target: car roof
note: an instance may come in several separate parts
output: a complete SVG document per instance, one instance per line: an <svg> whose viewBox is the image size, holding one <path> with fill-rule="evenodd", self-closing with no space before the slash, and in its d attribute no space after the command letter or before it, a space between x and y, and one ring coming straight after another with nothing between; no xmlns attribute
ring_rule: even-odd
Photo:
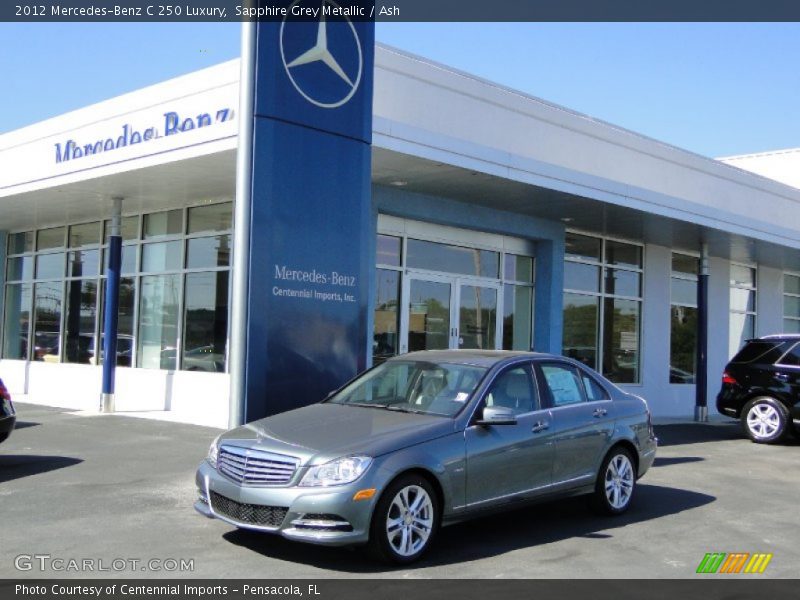
<svg viewBox="0 0 800 600"><path fill-rule="evenodd" d="M419 361L474 365L489 368L500 362L516 358L526 357L531 358L562 358L550 354L542 353L519 351L489 350L430 350L413 352L393 357L391 361Z"/></svg>
<svg viewBox="0 0 800 600"><path fill-rule="evenodd" d="M800 340L800 334L796 333L782 333L780 334L775 334L759 337L761 338L754 338L747 340L747 342L765 340Z"/></svg>

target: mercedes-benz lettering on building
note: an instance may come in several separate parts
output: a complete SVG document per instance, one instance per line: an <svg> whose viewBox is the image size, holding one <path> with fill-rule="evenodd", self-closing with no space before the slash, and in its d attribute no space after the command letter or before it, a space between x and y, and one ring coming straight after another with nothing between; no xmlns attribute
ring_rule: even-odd
<svg viewBox="0 0 800 600"><path fill-rule="evenodd" d="M321 389L329 391L353 376L359 368L405 352L428 349L529 349L566 355L593 368L628 391L646 396L655 416L693 416L695 408L698 296L702 265L708 268L708 393L711 403L724 365L746 338L800 329L800 188L743 169L779 178L797 169L775 167L775 161L797 160L798 153L711 160L391 48L377 46L372 60L356 27L316 25L312 34L295 35L289 21L273 25L278 46L259 55L283 65L276 98L256 98L255 128L281 137L284 126L311 131L327 112L368 102L369 119L334 123L318 142L331 163L295 154L292 165L280 168L295 182L253 178L255 195L273 185L263 215L253 209L248 251L252 253L250 320L247 353L247 376L314 373ZM122 245L116 362L116 410L173 412L178 419L223 426L228 424L231 381L231 341L237 335L232 316L237 151L242 152L239 112L240 63L237 59L0 135L0 376L16 399L81 409L96 408L101 387L105 284L113 199L122 198ZM350 175L334 161L350 152L371 162L371 181ZM297 381L269 381L263 414L289 407L268 402ZM280 110L293 110L305 111L300 122L285 124ZM336 192L358 199L344 204L323 194ZM271 150L255 145L255 160L266 160ZM270 341L259 347L256 328Z"/></svg>

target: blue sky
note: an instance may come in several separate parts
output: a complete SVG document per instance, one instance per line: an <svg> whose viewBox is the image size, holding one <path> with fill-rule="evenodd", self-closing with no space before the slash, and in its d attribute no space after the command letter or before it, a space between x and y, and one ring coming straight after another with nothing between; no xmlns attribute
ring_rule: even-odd
<svg viewBox="0 0 800 600"><path fill-rule="evenodd" d="M722 156L800 146L800 24L564 24L409 23L376 25L378 40L706 156ZM0 133L156 82L239 56L239 23L174 24L2 23L0 27Z"/></svg>

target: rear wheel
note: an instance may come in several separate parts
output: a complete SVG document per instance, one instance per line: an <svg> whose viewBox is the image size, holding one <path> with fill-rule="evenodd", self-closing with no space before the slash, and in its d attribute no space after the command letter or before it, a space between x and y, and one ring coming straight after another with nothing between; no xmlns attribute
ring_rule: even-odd
<svg viewBox="0 0 800 600"><path fill-rule="evenodd" d="M788 430L788 411L782 404L773 398L764 396L753 399L744 407L741 418L744 431L751 440L757 443L775 443L784 438Z"/></svg>
<svg viewBox="0 0 800 600"><path fill-rule="evenodd" d="M612 449L604 460L599 471L592 500L594 510L602 514L613 515L621 514L627 510L632 500L636 485L636 475L633 457L628 450L620 446Z"/></svg>
<svg viewBox="0 0 800 600"><path fill-rule="evenodd" d="M438 500L431 484L423 477L413 474L400 477L387 488L376 506L371 523L369 549L372 555L383 561L398 564L408 564L420 558L431 545L439 526L439 512Z"/></svg>

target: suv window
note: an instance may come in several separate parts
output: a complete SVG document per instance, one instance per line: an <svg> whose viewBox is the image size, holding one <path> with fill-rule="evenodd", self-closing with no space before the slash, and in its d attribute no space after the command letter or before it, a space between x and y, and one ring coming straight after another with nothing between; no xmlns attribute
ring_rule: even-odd
<svg viewBox="0 0 800 600"><path fill-rule="evenodd" d="M784 340L754 340L749 342L731 359L730 363L750 363L756 361L768 363L775 363L783 354L790 341Z"/></svg>
<svg viewBox="0 0 800 600"><path fill-rule="evenodd" d="M800 344L796 344L796 345L780 359L779 364L783 365L794 366L800 366Z"/></svg>
<svg viewBox="0 0 800 600"><path fill-rule="evenodd" d="M541 372L545 383L546 388L549 393L553 406L557 407L584 402L586 401L582 384L577 372L577 368L570 365L557 363L546 363L540 365Z"/></svg>
<svg viewBox="0 0 800 600"><path fill-rule="evenodd" d="M485 401L486 406L498 406L511 409L516 414L521 414L533 411L535 405L534 401L535 393L532 385L532 381L527 367L514 367L500 374L494 381Z"/></svg>

